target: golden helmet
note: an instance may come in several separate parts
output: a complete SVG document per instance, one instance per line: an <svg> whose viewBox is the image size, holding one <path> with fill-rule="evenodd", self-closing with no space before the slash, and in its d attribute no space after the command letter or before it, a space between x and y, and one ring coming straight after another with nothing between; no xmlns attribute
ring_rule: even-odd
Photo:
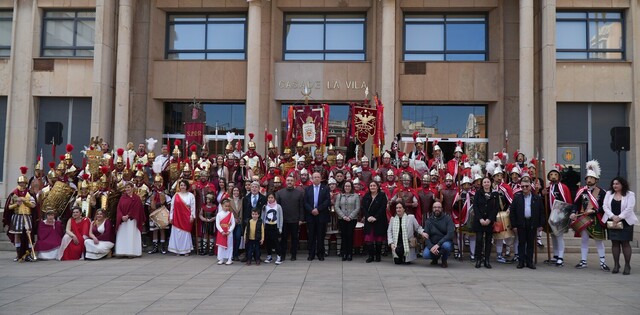
<svg viewBox="0 0 640 315"><path fill-rule="evenodd" d="M152 160L155 159L155 153L152 151L147 154L148 158L148 159Z"/></svg>
<svg viewBox="0 0 640 315"><path fill-rule="evenodd" d="M35 165L34 169L37 170L42 170L42 162L40 157L37 158L37 163Z"/></svg>
<svg viewBox="0 0 640 315"><path fill-rule="evenodd" d="M154 178L154 182L158 182L162 183L163 181L163 176L162 178L161 174L157 173L159 174L155 174Z"/></svg>
<svg viewBox="0 0 640 315"><path fill-rule="evenodd" d="M22 183L26 184L28 181L26 175L28 168L25 166L21 166L20 169L21 175L18 177L17 182L18 184Z"/></svg>
<svg viewBox="0 0 640 315"><path fill-rule="evenodd" d="M276 176L273 181L275 183L281 183L282 181L280 177L281 176Z"/></svg>
<svg viewBox="0 0 640 315"><path fill-rule="evenodd" d="M256 147L256 145L254 141L253 142L254 135L253 133L249 133L249 141L247 145L249 149L255 149Z"/></svg>

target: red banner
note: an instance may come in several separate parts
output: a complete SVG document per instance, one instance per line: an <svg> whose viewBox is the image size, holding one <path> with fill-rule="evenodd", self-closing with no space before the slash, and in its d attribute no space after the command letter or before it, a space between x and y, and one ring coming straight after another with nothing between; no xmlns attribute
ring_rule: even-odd
<svg viewBox="0 0 640 315"><path fill-rule="evenodd" d="M198 144L202 145L203 136L204 132L204 128L205 124L201 122L189 122L184 124L185 142L191 144Z"/></svg>
<svg viewBox="0 0 640 315"><path fill-rule="evenodd" d="M376 114L377 110L375 108L356 106L353 109L353 125L355 138L362 144L368 140L370 136L374 136L376 133Z"/></svg>
<svg viewBox="0 0 640 315"><path fill-rule="evenodd" d="M326 141L328 134L329 107L327 104L320 105L290 106L289 119L292 125L288 128L291 135L286 138L290 139L294 139L300 136L304 144L313 144L319 146L326 144Z"/></svg>

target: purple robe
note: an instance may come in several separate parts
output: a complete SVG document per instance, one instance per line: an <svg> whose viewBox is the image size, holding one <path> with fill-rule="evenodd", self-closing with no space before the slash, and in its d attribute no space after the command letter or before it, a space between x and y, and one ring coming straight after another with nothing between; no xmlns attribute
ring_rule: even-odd
<svg viewBox="0 0 640 315"><path fill-rule="evenodd" d="M61 245L62 238L65 232L62 226L61 222L56 220L53 225L47 225L44 220L39 222L38 231L38 239L35 245L35 251L49 251L55 249Z"/></svg>

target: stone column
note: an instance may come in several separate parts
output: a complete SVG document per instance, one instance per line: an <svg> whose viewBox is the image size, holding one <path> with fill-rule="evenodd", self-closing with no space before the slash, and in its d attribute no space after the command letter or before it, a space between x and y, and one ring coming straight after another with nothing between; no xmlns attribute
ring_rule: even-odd
<svg viewBox="0 0 640 315"><path fill-rule="evenodd" d="M119 0L119 20L118 24L117 49L116 74L115 101L114 124L113 131L114 135L113 144L113 148L125 147L128 141L130 106L130 73L132 45L133 13L133 0Z"/></svg>
<svg viewBox="0 0 640 315"><path fill-rule="evenodd" d="M539 120L541 135L541 143L542 149L540 153L546 160L546 165L551 165L556 162L557 140L557 117L556 94L556 0L544 0L541 8L542 12L541 21L541 85L541 108Z"/></svg>
<svg viewBox="0 0 640 315"><path fill-rule="evenodd" d="M26 166L32 171L34 162L36 136L33 127L37 122L34 100L31 94L33 59L39 53L34 50L34 33L39 32L36 21L40 18L37 7L37 0L30 1L14 1L14 22L10 60L11 76L3 80L10 80L7 105L5 153L4 166L4 197L16 186L16 181L19 175L19 167Z"/></svg>
<svg viewBox="0 0 640 315"><path fill-rule="evenodd" d="M387 148L393 140L395 133L399 130L396 130L395 118L396 80L396 0L382 0L382 23L381 30L382 34L381 45L381 76L380 97L384 107L384 122L387 132L385 139Z"/></svg>
<svg viewBox="0 0 640 315"><path fill-rule="evenodd" d="M534 23L533 19L534 15L533 0L520 0L519 29L519 149L529 156L534 156L534 120L531 118L534 117Z"/></svg>
<svg viewBox="0 0 640 315"><path fill-rule="evenodd" d="M261 58L261 24L262 4L261 0L246 0L249 2L248 17L247 54L247 82L246 109L245 118L246 116L245 133L248 143L248 134L253 132L256 136L263 134L264 127L260 127L260 96ZM256 148L257 152L264 152L263 141L254 141L257 146Z"/></svg>
<svg viewBox="0 0 640 315"><path fill-rule="evenodd" d="M640 121L640 20L636 17L640 17L640 0L631 1L630 11L628 16L632 17L626 26L627 38L628 43L630 38L633 44L632 51L633 56L629 56L633 61L633 101L631 105L628 124L631 128L630 137L631 150L627 155L627 178L631 179L630 182L631 190L637 192L640 188L640 155L640 136L638 135L640 128L638 125ZM637 240L640 235L640 229L634 229L634 240ZM629 48L626 52L629 53Z"/></svg>
<svg viewBox="0 0 640 315"><path fill-rule="evenodd" d="M104 138L107 142L112 142L114 90L114 85L115 59L114 61L115 47L116 1L108 0L96 0L95 42L94 47L93 80L92 103L91 128L91 136L98 136Z"/></svg>

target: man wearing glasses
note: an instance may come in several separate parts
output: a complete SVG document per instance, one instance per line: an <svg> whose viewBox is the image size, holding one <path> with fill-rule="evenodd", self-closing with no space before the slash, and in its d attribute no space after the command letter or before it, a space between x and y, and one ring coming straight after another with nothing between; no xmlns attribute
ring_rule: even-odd
<svg viewBox="0 0 640 315"><path fill-rule="evenodd" d="M542 229L544 222L543 202L540 196L532 193L531 182L530 177L524 177L521 182L521 191L515 194L513 201L510 207L510 221L514 227L513 230L518 238L518 250L520 257L517 268L522 269L525 265L531 269L537 269L533 263L534 245L537 231Z"/></svg>

